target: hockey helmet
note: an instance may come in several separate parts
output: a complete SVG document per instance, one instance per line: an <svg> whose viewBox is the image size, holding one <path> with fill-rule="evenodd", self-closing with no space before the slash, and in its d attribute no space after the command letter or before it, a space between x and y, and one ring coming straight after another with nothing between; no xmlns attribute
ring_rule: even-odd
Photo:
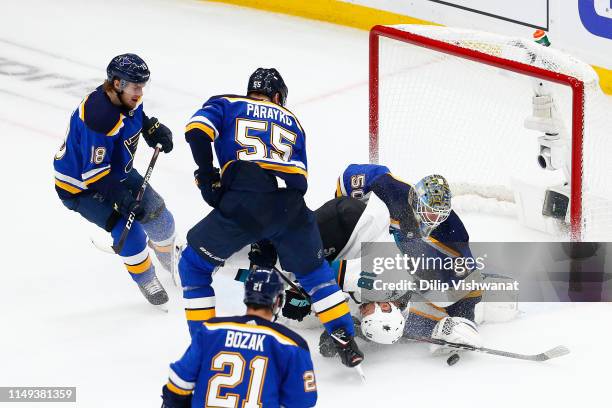
<svg viewBox="0 0 612 408"><path fill-rule="evenodd" d="M405 324L405 318L400 309L393 302L372 302L374 303L365 304L360 307L363 315L365 310L369 309L373 307L373 310L363 316L361 323L361 331L366 338L377 343L386 344L392 344L396 342L402 337Z"/></svg>
<svg viewBox="0 0 612 408"><path fill-rule="evenodd" d="M280 105L284 106L286 102L288 94L288 89L283 79L278 71L274 68L258 68L249 78L247 89L247 93L254 92L262 94L267 96L273 98L276 93L280 93Z"/></svg>
<svg viewBox="0 0 612 408"><path fill-rule="evenodd" d="M150 76L150 72L147 65L142 58L135 54L128 53L117 56L113 58L107 67L107 78L110 83L115 79L123 81L141 84L147 82Z"/></svg>
<svg viewBox="0 0 612 408"><path fill-rule="evenodd" d="M425 177L413 186L409 196L410 203L421 224L430 229L435 228L447 219L451 211L451 191L448 182L443 176L434 174Z"/></svg>
<svg viewBox="0 0 612 408"><path fill-rule="evenodd" d="M272 268L253 267L245 280L245 287L244 304L253 304L272 307L275 316L278 312L282 307L284 302L284 285L276 271ZM280 295L281 301L277 302Z"/></svg>

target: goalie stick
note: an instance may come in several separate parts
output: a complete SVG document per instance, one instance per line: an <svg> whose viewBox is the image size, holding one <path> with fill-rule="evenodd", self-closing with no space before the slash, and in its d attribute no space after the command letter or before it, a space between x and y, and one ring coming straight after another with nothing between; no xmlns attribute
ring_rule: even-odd
<svg viewBox="0 0 612 408"><path fill-rule="evenodd" d="M570 350L566 347L561 345L538 354L523 354L494 349L483 347L475 347L470 345L450 342L444 340L425 337L417 337L405 336L405 338L417 341L455 348L456 349L472 351L516 359L541 362L566 355L570 353Z"/></svg>

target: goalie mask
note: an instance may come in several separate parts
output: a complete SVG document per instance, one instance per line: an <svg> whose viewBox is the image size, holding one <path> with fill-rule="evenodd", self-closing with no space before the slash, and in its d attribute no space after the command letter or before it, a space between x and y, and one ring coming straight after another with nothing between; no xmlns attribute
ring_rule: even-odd
<svg viewBox="0 0 612 408"><path fill-rule="evenodd" d="M362 314L361 327L361 331L366 338L377 343L386 344L392 344L398 341L402 337L405 324L405 318L399 308L393 302L374 302L360 305L360 310Z"/></svg>
<svg viewBox="0 0 612 408"><path fill-rule="evenodd" d="M440 175L428 175L414 185L410 193L409 201L420 224L426 229L430 231L438 226L447 219L451 211L451 193L449 185L446 179Z"/></svg>

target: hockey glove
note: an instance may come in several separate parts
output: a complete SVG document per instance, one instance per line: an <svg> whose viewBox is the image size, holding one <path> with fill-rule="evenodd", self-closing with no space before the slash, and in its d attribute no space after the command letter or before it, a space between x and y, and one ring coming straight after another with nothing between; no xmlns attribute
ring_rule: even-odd
<svg viewBox="0 0 612 408"><path fill-rule="evenodd" d="M162 390L162 398L163 402L161 408L190 408L191 406L192 395L180 395L176 394L168 389L167 385L165 385Z"/></svg>
<svg viewBox="0 0 612 408"><path fill-rule="evenodd" d="M311 305L309 301L301 294L292 289L285 290L285 303L282 310L282 315L287 318L299 321L302 321L305 317L309 315L311 311Z"/></svg>
<svg viewBox="0 0 612 408"><path fill-rule="evenodd" d="M262 267L266 267L271 268L275 266L277 262L277 254L276 250L270 241L266 240L262 240L251 245L251 248L248 257L251 263L251 268L255 265Z"/></svg>
<svg viewBox="0 0 612 408"><path fill-rule="evenodd" d="M206 203L216 209L222 197L221 180L220 173L218 168L213 168L212 174L200 174L199 170L194 171L194 175L196 184L200 190L202 196Z"/></svg>
<svg viewBox="0 0 612 408"><path fill-rule="evenodd" d="M115 201L113 204L113 208L123 216L127 219L132 211L135 215L135 221L141 221L145 218L146 214L145 208L141 204L141 203L134 199L130 191L126 189L126 190L119 193L115 195Z"/></svg>
<svg viewBox="0 0 612 408"><path fill-rule="evenodd" d="M161 146L161 150L165 153L169 153L173 148L172 133L169 128L159 122L159 121L156 117L149 118L145 115L143 115L143 135L146 142L150 147L154 148L159 143Z"/></svg>

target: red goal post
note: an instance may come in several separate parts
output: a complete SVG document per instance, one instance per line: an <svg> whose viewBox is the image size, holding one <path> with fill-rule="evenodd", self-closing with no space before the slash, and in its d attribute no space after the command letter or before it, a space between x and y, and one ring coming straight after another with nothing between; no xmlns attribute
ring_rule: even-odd
<svg viewBox="0 0 612 408"><path fill-rule="evenodd" d="M466 47L452 41L445 41L412 32L408 26L398 27L377 25L370 30L369 59L369 152L370 162L375 163L379 162L380 137L379 133L380 99L380 46L381 38L390 39L410 46L414 46L472 61L501 69L563 85L569 87L572 93L571 104L572 115L569 130L571 134L571 142L570 215L571 235L573 240L580 240L582 231L582 222L583 158L584 112L585 91L584 82L577 78L561 72L557 72L489 53Z"/></svg>

